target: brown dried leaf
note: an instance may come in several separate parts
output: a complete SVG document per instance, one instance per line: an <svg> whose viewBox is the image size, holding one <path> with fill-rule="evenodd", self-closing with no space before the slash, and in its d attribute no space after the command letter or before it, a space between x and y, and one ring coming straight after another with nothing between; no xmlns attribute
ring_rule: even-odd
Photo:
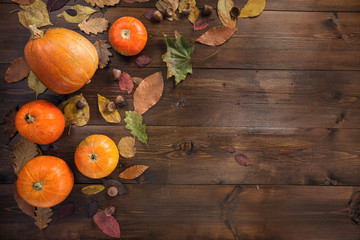
<svg viewBox="0 0 360 240"><path fill-rule="evenodd" d="M92 5L94 8L95 4L99 7L102 8L106 5L107 6L113 6L119 3L121 1L119 0L86 0L84 1Z"/></svg>
<svg viewBox="0 0 360 240"><path fill-rule="evenodd" d="M15 117L17 113L18 110L16 106L12 106L14 107L5 115L3 122L4 125L3 126L5 136L7 136L9 140L16 134L17 130L15 124Z"/></svg>
<svg viewBox="0 0 360 240"><path fill-rule="evenodd" d="M218 0L217 11L218 15L220 20L224 26L235 27L236 27L236 19L232 19L230 13L231 9L234 7L234 3L233 0Z"/></svg>
<svg viewBox="0 0 360 240"><path fill-rule="evenodd" d="M108 122L113 123L119 123L121 122L121 118L119 113L116 109L112 112L109 112L107 109L107 104L111 101L106 98L98 94L98 104L99 110L104 119Z"/></svg>
<svg viewBox="0 0 360 240"><path fill-rule="evenodd" d="M18 175L23 166L29 161L35 157L39 155L41 155L41 151L39 147L35 144L23 138L14 146L16 147L12 150L13 156L11 160L14 164L13 166L15 174Z"/></svg>
<svg viewBox="0 0 360 240"><path fill-rule="evenodd" d="M121 155L122 156L126 158L130 158L134 157L136 153L135 142L135 138L131 137L124 137L119 141L118 146L118 148Z"/></svg>
<svg viewBox="0 0 360 240"><path fill-rule="evenodd" d="M108 48L112 47L110 45L106 43L106 40L98 40L93 43L97 51L99 58L99 66L100 68L104 68L108 63L110 60L110 58L108 57L112 56L112 55L108 49Z"/></svg>
<svg viewBox="0 0 360 240"><path fill-rule="evenodd" d="M35 221L35 224L40 230L46 228L48 225L52 220L50 217L53 215L52 209L50 208L43 208L37 207L37 208L35 211L36 216L34 217Z"/></svg>
<svg viewBox="0 0 360 240"><path fill-rule="evenodd" d="M35 207L29 204L22 199L19 195L16 187L16 183L14 183L14 199L16 202L19 209L24 213L33 218L35 217Z"/></svg>
<svg viewBox="0 0 360 240"><path fill-rule="evenodd" d="M135 165L133 166L128 168L119 174L119 177L125 179L134 179L138 177L149 168L149 166L143 165Z"/></svg>
<svg viewBox="0 0 360 240"><path fill-rule="evenodd" d="M12 0L12 1L22 5L27 5L31 4L36 0Z"/></svg>
<svg viewBox="0 0 360 240"><path fill-rule="evenodd" d="M212 28L199 37L196 41L209 46L217 46L222 44L226 42L237 30L237 28L225 26L217 26Z"/></svg>
<svg viewBox="0 0 360 240"><path fill-rule="evenodd" d="M101 33L107 30L109 22L104 18L90 18L92 19L84 20L78 24L78 27L87 34L90 35L90 33L97 35L97 33Z"/></svg>
<svg viewBox="0 0 360 240"><path fill-rule="evenodd" d="M138 85L144 80L142 78L136 77L132 77L133 82L137 85Z"/></svg>
<svg viewBox="0 0 360 240"><path fill-rule="evenodd" d="M163 72L157 72L145 78L139 85L135 91L134 96L134 108L137 113L141 115L144 113L158 102L161 97L163 92L164 84L162 73Z"/></svg>
<svg viewBox="0 0 360 240"><path fill-rule="evenodd" d="M8 68L5 74L5 82L10 83L18 82L28 76L30 72L30 69L27 63L26 62L24 56L13 61L9 67Z"/></svg>

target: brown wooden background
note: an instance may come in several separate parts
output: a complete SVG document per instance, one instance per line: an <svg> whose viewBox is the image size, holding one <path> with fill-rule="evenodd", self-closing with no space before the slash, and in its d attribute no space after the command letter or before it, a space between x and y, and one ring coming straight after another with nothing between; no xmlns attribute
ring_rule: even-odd
<svg viewBox="0 0 360 240"><path fill-rule="evenodd" d="M56 222L56 211L59 207L54 207L54 219L46 229L39 231L31 218L21 212L13 199L14 175L10 158L10 151L18 140L18 135L8 143L1 126L0 159L0 239L108 239L86 215L87 204L93 199L98 199L101 208L111 205L116 206L115 218L119 221L123 239L308 239L360 239L360 227L351 221L346 212L348 202L353 192L359 189L360 181L360 0L268 0L265 11L255 19L238 19L238 31L225 45L215 48L195 43L193 58L193 74L175 88L172 80L166 80L164 92L160 101L142 117L148 128L149 148L136 141L137 155L132 159L121 158L118 167L110 177L115 178L126 167L136 164L144 164L151 167L140 179L126 182L129 194L111 199L103 192L95 196L86 196L79 190L90 183L100 182L85 177L78 172L72 159L78 143L88 135L98 133L106 134L116 142L131 133L122 124L107 124L97 110L97 92L111 99L121 93L117 84L111 78L111 68L118 68L127 72L132 76L144 77L161 70L166 77L166 68L160 57L166 50L163 33L172 36L176 29L191 43L207 30L192 31L190 21L150 23L141 15L156 4L154 0L147 3L122 3L107 9L104 15L112 24L117 18L128 15L139 18L147 28L150 37L143 53L152 57L153 61L144 68L137 68L133 57L123 57L113 51L110 66L98 70L90 84L79 90L90 103L91 115L89 126L73 127L70 135L65 134L50 147L42 146L44 154L55 155L65 160L74 171L76 185L67 200L75 202L75 213L69 217ZM12 106L24 104L35 99L35 94L28 88L26 80L9 85L3 81L6 69L13 60L23 55L23 48L31 34L18 21L17 13L9 13L19 8L17 4L7 0L0 0L0 118L2 119ZM234 155L223 150L229 146L235 147L238 153L246 154L252 163L249 167L239 166L234 159ZM330 19L334 12L343 24L345 31L353 34L352 38L344 40ZM62 9L50 14L53 26L62 26L80 32L77 26L55 17ZM38 97L59 104L65 97L48 91ZM125 95L129 105L119 112L123 119L125 110L132 110L132 95ZM194 151L186 152L176 145L194 143ZM220 24L217 15L212 13L210 27ZM206 3L216 6L216 1L197 0L199 8ZM65 8L84 1L71 1ZM93 42L98 38L92 35L86 37ZM100 39L107 39L107 33L98 35ZM218 53L209 59L205 59L218 49ZM334 180L328 185L328 179Z"/></svg>

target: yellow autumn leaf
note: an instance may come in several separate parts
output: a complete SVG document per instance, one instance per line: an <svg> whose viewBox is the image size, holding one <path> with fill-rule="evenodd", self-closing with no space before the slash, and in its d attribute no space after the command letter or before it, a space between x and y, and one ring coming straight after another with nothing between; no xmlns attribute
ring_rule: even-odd
<svg viewBox="0 0 360 240"><path fill-rule="evenodd" d="M198 17L200 12L198 8L196 6L196 1L194 0L180 0L178 10L179 8L179 13L183 13L181 12L189 8L190 8L190 13L188 17L187 17L190 22L194 24L196 21Z"/></svg>
<svg viewBox="0 0 360 240"><path fill-rule="evenodd" d="M248 0L247 4L241 10L240 16L238 17L246 18L251 17L255 17L261 14L261 12L265 9L266 1L267 0Z"/></svg>
<svg viewBox="0 0 360 240"><path fill-rule="evenodd" d="M57 17L59 17L64 18L67 22L74 23L80 23L84 20L88 19L90 15L98 11L89 7L80 5L79 4L70 8L68 8L76 11L76 15L74 16L69 15L66 11L64 11L60 14L57 15Z"/></svg>
<svg viewBox="0 0 360 240"><path fill-rule="evenodd" d="M98 94L98 104L99 110L104 119L108 122L113 123L120 123L121 121L121 117L119 113L116 109L112 112L109 112L107 109L107 104L111 101L106 98Z"/></svg>
<svg viewBox="0 0 360 240"><path fill-rule="evenodd" d="M119 0L85 0L86 2L90 4L94 7L95 5L95 3L98 7L103 8L105 6L113 6L121 1Z"/></svg>
<svg viewBox="0 0 360 240"><path fill-rule="evenodd" d="M119 177L125 179L134 179L138 177L149 168L149 166L143 165L135 165L133 166L128 168L119 174Z"/></svg>
<svg viewBox="0 0 360 240"><path fill-rule="evenodd" d="M93 195L98 193L104 190L105 188L104 186L100 184L95 184L97 185L90 185L82 188L81 191L85 194L89 195Z"/></svg>
<svg viewBox="0 0 360 240"><path fill-rule="evenodd" d="M220 20L224 26L235 27L236 27L236 19L232 19L230 13L231 9L234 7L234 3L233 0L218 0L217 11L218 15Z"/></svg>
<svg viewBox="0 0 360 240"><path fill-rule="evenodd" d="M63 112L66 120L66 126L71 125L69 124L74 124L77 126L82 126L86 125L90 118L90 110L89 105L86 100L83 96L84 95L80 94L71 97L59 105L59 109ZM84 105L80 110L76 105L79 100L83 101Z"/></svg>
<svg viewBox="0 0 360 240"><path fill-rule="evenodd" d="M27 28L29 28L29 25L35 25L37 28L53 24L50 21L49 14L47 10L46 4L41 0L35 0L34 2L28 5L22 5L21 3L20 7L24 10L19 11L18 14L19 20L22 25Z"/></svg>
<svg viewBox="0 0 360 240"><path fill-rule="evenodd" d="M130 158L134 156L135 156L136 152L135 143L135 138L131 137L124 137L119 141L118 146L118 148L121 155L122 156L126 158Z"/></svg>

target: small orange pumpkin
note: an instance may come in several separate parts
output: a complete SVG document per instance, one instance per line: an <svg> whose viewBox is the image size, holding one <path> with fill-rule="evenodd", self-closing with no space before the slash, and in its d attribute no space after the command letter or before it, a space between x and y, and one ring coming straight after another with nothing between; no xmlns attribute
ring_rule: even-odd
<svg viewBox="0 0 360 240"><path fill-rule="evenodd" d="M44 85L51 90L59 94L66 94L74 92L79 89L92 78L98 66L98 55L96 49L89 40L74 31L63 28L49 28L44 32L35 28L32 24L30 28L32 35L25 47L24 52L26 61L31 70Z"/></svg>
<svg viewBox="0 0 360 240"><path fill-rule="evenodd" d="M119 53L125 56L132 56L137 54L141 52L144 48L146 44L147 40L147 33L146 29L142 23L138 19L131 17L122 17L115 21L111 27L109 31L109 39L110 43L115 50Z"/></svg>
<svg viewBox="0 0 360 240"><path fill-rule="evenodd" d="M21 198L22 198L28 203L33 206L45 208L54 206L65 200L73 188L74 180L73 174L66 162L59 158L51 156L38 156L26 163L21 170L18 176L16 183L17 190Z"/></svg>
<svg viewBox="0 0 360 240"><path fill-rule="evenodd" d="M104 135L90 135L81 142L78 146L75 153L75 163L79 171L84 175L90 178L96 179L105 177L109 175L116 167L118 163L119 158L119 154L118 149L116 145L113 140L108 137Z"/></svg>
<svg viewBox="0 0 360 240"><path fill-rule="evenodd" d="M62 112L53 104L47 101L43 100L37 100L28 103L22 106L19 110L15 118L15 125L20 135L26 139L32 142L39 144L49 144L57 140L62 134L64 130L65 126L65 118Z"/></svg>

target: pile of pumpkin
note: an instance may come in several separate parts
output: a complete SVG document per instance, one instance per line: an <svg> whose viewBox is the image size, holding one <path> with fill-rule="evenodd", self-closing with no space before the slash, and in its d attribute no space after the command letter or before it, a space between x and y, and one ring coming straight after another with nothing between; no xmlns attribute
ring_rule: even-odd
<svg viewBox="0 0 360 240"><path fill-rule="evenodd" d="M30 27L32 35L24 50L25 58L31 70L44 85L55 93L66 94L75 92L91 79L97 69L99 60L95 47L83 36L73 31L62 28L50 28L45 31L39 30L34 26ZM38 156L26 163L19 173L16 183L17 190L21 198L31 205L44 208L54 206L65 200L73 188L74 178L72 171L63 159L52 156ZM50 144L57 140L63 133L65 126L65 118L62 112L53 104L44 100L36 100L23 105L19 110L15 118L15 124L19 134L29 141L39 144ZM77 147L74 157L76 166L81 173L90 178L96 179L106 177L116 168L119 158L119 153L116 144L107 136L98 134L86 137ZM145 27L139 20L131 17L124 17L117 20L109 30L109 39L113 48L122 55L129 56L138 54L145 46L147 39L147 33Z"/></svg>

